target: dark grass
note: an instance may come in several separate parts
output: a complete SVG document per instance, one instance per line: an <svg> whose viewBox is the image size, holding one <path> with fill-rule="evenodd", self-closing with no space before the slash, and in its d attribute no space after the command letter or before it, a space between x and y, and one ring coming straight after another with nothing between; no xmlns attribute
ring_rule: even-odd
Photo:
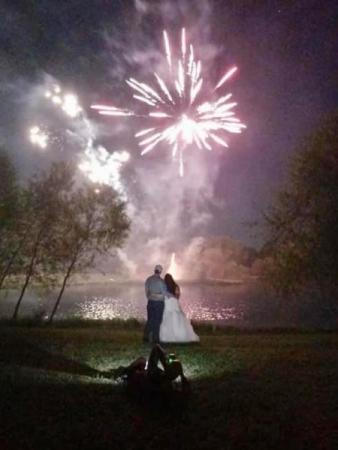
<svg viewBox="0 0 338 450"><path fill-rule="evenodd" d="M142 323L82 323L69 321L51 326L8 326L3 323L0 328L0 449L75 449L79 448L150 449L338 449L338 332L331 333L289 330L267 331L227 330L200 326L201 343L197 345L165 345L167 351L176 351L184 366L192 384L192 394L188 401L178 398L141 400L128 396L122 385L95 378L95 369L103 370L131 362L136 356L147 355L149 347L141 343Z"/></svg>

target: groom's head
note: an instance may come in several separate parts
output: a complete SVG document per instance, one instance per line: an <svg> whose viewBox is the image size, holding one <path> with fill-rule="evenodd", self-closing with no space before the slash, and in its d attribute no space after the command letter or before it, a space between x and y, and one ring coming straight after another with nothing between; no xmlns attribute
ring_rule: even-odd
<svg viewBox="0 0 338 450"><path fill-rule="evenodd" d="M158 265L155 266L154 271L155 274L160 275L162 273L163 269L163 267L162 266L158 264Z"/></svg>

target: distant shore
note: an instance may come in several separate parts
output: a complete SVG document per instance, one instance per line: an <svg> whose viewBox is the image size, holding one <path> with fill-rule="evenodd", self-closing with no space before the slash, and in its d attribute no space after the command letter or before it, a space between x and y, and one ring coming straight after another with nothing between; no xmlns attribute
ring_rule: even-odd
<svg viewBox="0 0 338 450"><path fill-rule="evenodd" d="M70 284L74 285L77 284L99 284L104 283L127 284L134 284L136 285L143 284L146 277L142 278L114 278L111 276L105 275L89 274L87 275L77 275L71 280ZM259 277L254 276L243 279L235 278L228 278L224 279L216 278L209 278L187 279L177 279L178 283L187 285L190 284L204 284L213 285L217 284L226 285L234 285L249 284L257 282L259 279Z"/></svg>
<svg viewBox="0 0 338 450"><path fill-rule="evenodd" d="M127 285L140 285L144 283L144 279L138 278L139 279L131 278L114 278L110 275L84 274L76 275L68 282L68 286L87 285L100 285L104 284ZM259 277L252 276L244 279L228 279L210 278L188 279L178 279L177 282L183 285L236 285L242 285L255 284L259 281ZM22 282L20 275L9 279L8 287L2 290L11 289L16 289ZM56 289L58 288L58 284L62 284L62 278L60 275L60 281L56 285ZM32 286L41 286L41 283L32 283Z"/></svg>

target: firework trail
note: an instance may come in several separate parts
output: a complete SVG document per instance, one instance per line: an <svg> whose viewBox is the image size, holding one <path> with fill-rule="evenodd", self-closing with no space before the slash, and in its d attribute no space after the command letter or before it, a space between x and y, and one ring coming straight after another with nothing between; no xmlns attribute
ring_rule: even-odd
<svg viewBox="0 0 338 450"><path fill-rule="evenodd" d="M196 60L193 46L187 44L185 29L182 29L181 35L180 56L176 63L172 55L169 37L166 31L163 32L165 55L170 79L168 83L155 72L154 76L156 81L156 88L131 78L125 81L134 92L133 98L144 104L148 111L141 115L129 109L97 104L91 106L101 114L111 116L130 116L141 117L149 120L150 126L139 131L135 136L139 141L143 155L156 148L159 143L164 142L168 143L172 150L173 159L178 158L180 175L183 176L183 154L188 145L194 144L200 149L212 150L211 141L224 147L229 147L223 136L226 132L233 133L240 133L245 126L235 115L233 108L238 104L230 101L232 94L217 96L217 92L232 76L237 71L237 67L230 68L222 77L211 92L208 88L203 89L202 65L200 60Z"/></svg>

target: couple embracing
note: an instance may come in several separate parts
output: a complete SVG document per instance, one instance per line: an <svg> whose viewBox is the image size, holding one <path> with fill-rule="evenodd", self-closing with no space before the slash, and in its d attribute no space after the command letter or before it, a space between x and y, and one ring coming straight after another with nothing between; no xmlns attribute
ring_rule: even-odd
<svg viewBox="0 0 338 450"><path fill-rule="evenodd" d="M147 321L144 334L144 340L151 343L168 342L175 342L179 343L192 342L198 342L199 338L194 331L190 322L183 311L179 303L180 293L180 289L178 285L170 274L166 274L163 280L161 276L163 269L161 265L156 265L152 276L148 277L145 283L145 290L148 301L147 306Z"/></svg>

